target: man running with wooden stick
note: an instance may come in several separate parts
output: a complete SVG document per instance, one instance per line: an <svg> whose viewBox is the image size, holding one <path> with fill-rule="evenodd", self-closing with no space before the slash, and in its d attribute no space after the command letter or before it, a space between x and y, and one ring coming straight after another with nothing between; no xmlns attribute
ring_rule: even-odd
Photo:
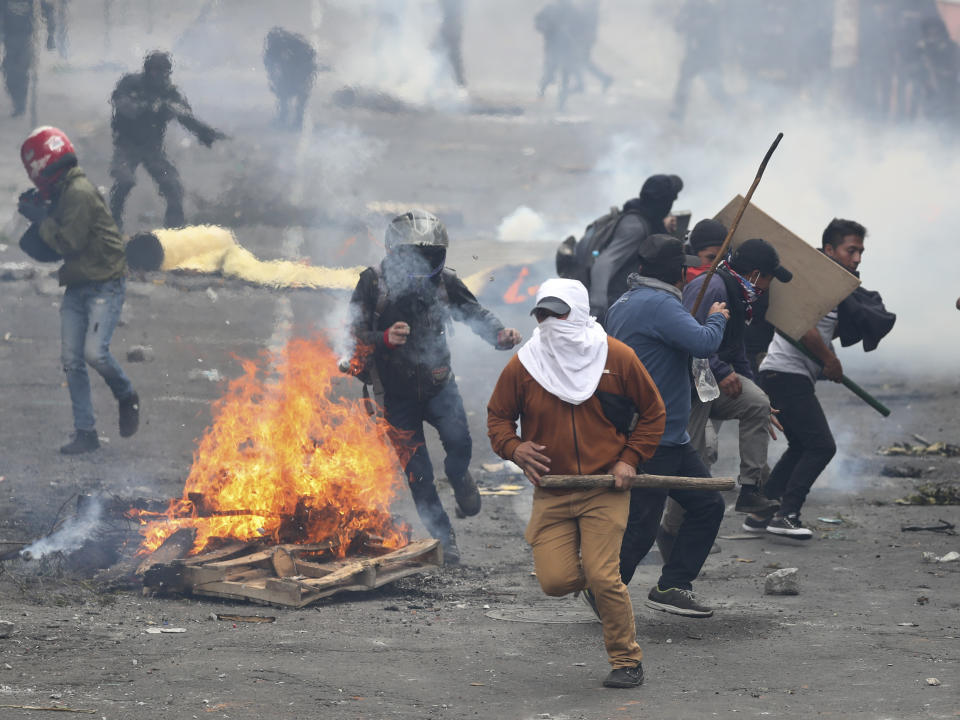
<svg viewBox="0 0 960 720"><path fill-rule="evenodd" d="M535 486L533 510L524 536L532 547L537 577L545 593L554 597L582 591L601 619L606 650L613 669L602 683L607 687L624 688L639 686L643 681L642 654L636 640L633 607L619 571L621 542L631 506L626 489L639 464L651 458L664 430L665 410L657 388L631 348L608 336L589 314L589 296L583 284L576 280L552 279L541 284L533 311L538 323L532 337L509 362L499 378L488 405L488 432L493 450L502 457L516 462ZM615 486L586 489L548 489L539 487L540 478L549 473L579 475L610 473L616 478ZM517 420L522 418L521 434L517 435Z"/></svg>

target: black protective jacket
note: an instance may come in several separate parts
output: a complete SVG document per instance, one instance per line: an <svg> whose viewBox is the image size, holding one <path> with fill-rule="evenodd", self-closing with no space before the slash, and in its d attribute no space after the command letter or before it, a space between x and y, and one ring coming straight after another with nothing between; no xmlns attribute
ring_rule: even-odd
<svg viewBox="0 0 960 720"><path fill-rule="evenodd" d="M499 333L505 327L492 313L480 305L476 298L452 270L445 270L433 279L392 278L382 264L380 269L368 268L361 274L351 300L352 333L357 343L356 355L370 357L386 394L427 399L437 393L452 377L450 352L446 337L452 320L462 321L478 335L496 347ZM384 332L395 323L403 321L411 327L407 343L395 348L387 347Z"/></svg>

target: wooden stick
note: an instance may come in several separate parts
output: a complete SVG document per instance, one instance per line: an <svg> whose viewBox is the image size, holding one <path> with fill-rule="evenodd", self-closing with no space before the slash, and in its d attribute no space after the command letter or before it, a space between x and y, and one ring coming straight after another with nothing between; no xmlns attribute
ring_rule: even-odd
<svg viewBox="0 0 960 720"><path fill-rule="evenodd" d="M89 714L96 714L97 711L85 709L77 709L59 706L36 706L3 704L5 705L0 705L0 708L8 708L38 711L50 711L74 713Z"/></svg>
<svg viewBox="0 0 960 720"><path fill-rule="evenodd" d="M713 490L729 490L735 488L736 482L734 478L726 477L711 478L651 475L641 474L632 477L630 487L639 488ZM549 489L584 489L608 487L614 487L614 476L609 473L604 475L548 475L541 477L539 487Z"/></svg>
<svg viewBox="0 0 960 720"><path fill-rule="evenodd" d="M888 417L891 413L890 409L855 382L845 375L842 374L840 382L884 417ZM801 341L797 341L780 331L776 332L794 347L822 368L823 364L821 360L814 355Z"/></svg>
<svg viewBox="0 0 960 720"><path fill-rule="evenodd" d="M691 314L695 316L700 306L709 283L719 264L724 258L744 212L748 206L770 159L783 137L782 131L777 136L768 150L759 167L757 174L742 203L722 245L716 257L709 268L692 309Z"/></svg>

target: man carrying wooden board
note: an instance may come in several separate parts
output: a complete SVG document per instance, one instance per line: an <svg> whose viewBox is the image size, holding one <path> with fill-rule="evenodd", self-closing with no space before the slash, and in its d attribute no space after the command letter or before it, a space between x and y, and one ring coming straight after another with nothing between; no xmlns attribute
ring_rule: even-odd
<svg viewBox="0 0 960 720"><path fill-rule="evenodd" d="M833 349L832 340L838 336L844 346L863 340L865 351L873 350L894 325L895 315L886 312L879 294L857 288L798 339L809 353L803 352L784 336L775 335L760 366L760 383L773 405L781 411L780 417L789 445L774 467L764 490L767 497L779 499L782 507L766 525L766 533L798 540L809 540L813 533L801 523L800 512L809 491L836 452L836 445L826 418L815 392L815 383L821 375L834 382L840 382L843 377L842 366ZM866 230L861 224L850 220L833 219L823 233L821 250L825 255L851 274L857 276L864 249Z"/></svg>

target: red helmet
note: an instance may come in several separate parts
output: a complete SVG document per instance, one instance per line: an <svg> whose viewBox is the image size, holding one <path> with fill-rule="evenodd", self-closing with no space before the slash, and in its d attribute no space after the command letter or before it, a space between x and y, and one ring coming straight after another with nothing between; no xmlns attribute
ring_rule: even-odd
<svg viewBox="0 0 960 720"><path fill-rule="evenodd" d="M75 150L67 135L55 127L41 126L32 131L21 147L21 159L28 175L35 185L42 190L49 188L59 180L65 170L76 164Z"/></svg>

